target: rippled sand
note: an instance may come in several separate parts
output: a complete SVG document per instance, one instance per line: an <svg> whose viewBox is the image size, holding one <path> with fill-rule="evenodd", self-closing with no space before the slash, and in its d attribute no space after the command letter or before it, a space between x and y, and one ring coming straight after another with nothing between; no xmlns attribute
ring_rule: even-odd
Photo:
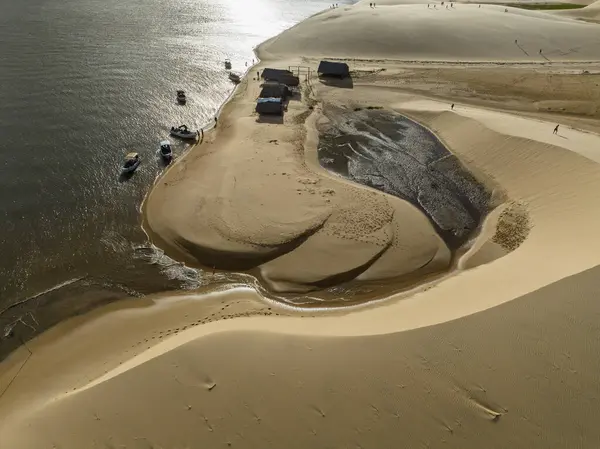
<svg viewBox="0 0 600 449"><path fill-rule="evenodd" d="M374 11L364 4L327 11L260 47L265 64L317 64L293 52L313 37L331 56L341 43L318 39L324 23L340 21L346 41L342 54L367 55L380 39L386 59L354 61L354 89L342 89L313 80L309 114L299 116L301 105L292 104L283 125L259 123L250 115L253 81L248 80L224 112L217 131L160 181L185 184L182 203L160 202L169 186L155 188L148 201L148 213L159 217L151 225L167 250L192 259L204 255L196 248L210 246L255 258L274 253L285 238L296 235L300 222L307 230L335 212L336 239L362 237L362 245L323 238L315 249L288 266L301 267L304 280L326 268L355 264L369 255L390 229L409 243L393 250L414 263L418 247L436 253L441 241L422 212L408 203L352 184L318 166L316 132L326 104L352 109L376 106L400 113L428 128L502 203L487 217L470 249L459 257L453 272L372 306L334 311L294 313L248 289L132 302L68 322L22 348L0 366L0 435L12 448L116 446L136 447L382 447L382 441L399 447L503 448L596 447L600 437L596 419L600 408L597 373L600 366L597 315L600 215L593 206L600 200L600 144L592 76L581 74L583 69L600 73L598 63L499 67L486 64L407 65L399 62L406 41L388 47L387 21L402 24L425 14L426 5L378 6ZM466 48L476 57L488 47L495 58L511 59L514 53L502 43L508 24L528 26L522 32L547 44L549 52L561 50L551 43L575 41L594 26L540 13L456 4L470 12L452 26L477 36ZM383 256L365 272L381 279L386 268L397 270L397 260ZM441 46L416 33L413 44L433 60L426 48ZM563 98L548 87L561 83L581 97ZM265 218L281 221L282 235L263 227ZM337 250L327 264L313 255L324 248ZM283 264L270 267L272 279L292 271ZM548 107L580 113L547 115ZM413 220L410 226L391 225L397 218ZM198 204L209 209L205 215L189 209ZM457 83L462 70L470 79ZM444 27L431 34L444 37ZM435 90L436 99L423 94Z"/></svg>

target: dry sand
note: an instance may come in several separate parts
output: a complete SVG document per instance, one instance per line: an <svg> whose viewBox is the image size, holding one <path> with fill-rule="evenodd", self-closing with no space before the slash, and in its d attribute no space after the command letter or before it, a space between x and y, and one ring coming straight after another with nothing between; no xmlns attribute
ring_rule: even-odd
<svg viewBox="0 0 600 449"><path fill-rule="evenodd" d="M249 80L223 112L217 131L170 170L147 198L147 222L161 245L192 262L208 257L238 262L264 260L261 271L274 288L298 288L373 258L379 248L387 248L381 273L393 265L408 273L433 254L444 260L444 246L420 211L409 204L329 175L316 164L315 128L324 103L348 108L376 106L403 113L431 129L469 169L507 200L486 219L478 238L451 274L372 306L309 317L287 316L290 312L266 302L250 289L118 305L60 325L16 352L0 366L0 442L9 448L96 448L305 447L597 448L600 440L596 418L600 411L599 304L600 224L600 140L595 113L584 112L585 117L540 114L528 97L552 100L553 90L544 95L535 86L552 84L547 75L570 76L592 65L555 65L549 68L506 67L527 74L521 101L508 90L505 108L527 112L519 115L490 108L502 102L503 91L495 91L494 68L479 67L481 79L472 79L457 90L454 110L438 98L452 97L451 80L470 65L430 69L391 61L405 58L406 42L395 41L398 53L385 49L386 60L354 62L366 76L357 77L351 90L314 82L308 103L292 102L284 124L258 123L249 113L258 83ZM304 45L311 56L310 32L328 56L364 56L375 43L349 39L340 54L340 40L323 40L311 23L340 13L340 31L365 23L379 43L389 38L382 21L406 6L392 6L376 20L365 5L324 12L260 47L263 59L286 53L290 61L314 67L316 61L293 54ZM486 5L480 14L500 29L519 28L540 39L555 26L553 39L580 40L591 45L588 55L599 54L597 25L520 13L501 14ZM513 51L497 40L498 33L481 31L465 59L476 59L486 46L497 59L512 60ZM439 100L424 97L417 83L431 75L434 69L443 87L434 93ZM409 38L419 46L429 31L437 41L440 31L431 25ZM494 95L492 101L465 88L474 82ZM435 59L442 47L431 41L423 58ZM447 59L456 58L455 49L448 45ZM470 32L467 18L458 28ZM559 134L551 131L560 122Z"/></svg>
<svg viewBox="0 0 600 449"><path fill-rule="evenodd" d="M314 16L293 28L293 32L283 33L270 41L260 50L263 57L289 57L291 51L297 51L306 57L329 57L402 60L407 61L503 61L525 62L558 61L580 61L597 60L600 36L596 25L538 11L532 11L498 5L456 4L454 8L447 9L439 4L429 9L426 4L381 5L371 9L366 2L358 5L330 10Z"/></svg>
<svg viewBox="0 0 600 449"><path fill-rule="evenodd" d="M45 397L38 394L12 409L12 418L1 417L0 430L5 446L13 448L112 448L283 447L400 447L501 448L594 448L600 440L600 433L596 424L600 393L597 380L599 339L589 337L598 333L597 269L568 279L484 313L434 327L393 334L357 337L345 318L251 318L218 322L181 335L155 348L157 357L87 389ZM79 338L95 336L81 331L44 350L49 357L66 352L60 359L72 369L82 370L89 356L81 361L68 356ZM128 327L149 317L119 318L121 338L128 339ZM107 329L108 318L95 324L100 332ZM26 376L12 388L27 388ZM382 308L379 319L392 321ZM380 320L369 325L376 333ZM347 336L332 337L338 332Z"/></svg>
<svg viewBox="0 0 600 449"><path fill-rule="evenodd" d="M225 108L214 140L204 143L168 171L148 197L145 207L147 228L168 253L189 263L224 269L249 269L260 266L259 274L271 289L280 292L302 292L348 280L363 274L370 279L410 276L415 278L448 268L451 253L423 213L408 202L342 181L318 168L318 162L306 160L304 148L316 153L317 135L304 123L310 111L306 104L292 99L286 115L286 126L262 121L252 114L260 87L258 82L249 79Z"/></svg>
<svg viewBox="0 0 600 449"><path fill-rule="evenodd" d="M596 1L583 8L579 9L558 11L556 13L562 16L570 17L587 21L596 22L600 22L600 1L596 0Z"/></svg>

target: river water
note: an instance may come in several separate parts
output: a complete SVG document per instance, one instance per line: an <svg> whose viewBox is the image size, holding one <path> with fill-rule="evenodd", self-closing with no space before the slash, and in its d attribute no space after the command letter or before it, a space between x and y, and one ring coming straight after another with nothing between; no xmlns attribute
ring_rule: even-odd
<svg viewBox="0 0 600 449"><path fill-rule="evenodd" d="M327 0L8 0L0 0L0 170L0 219L4 230L0 235L0 337L12 330L12 334L25 339L63 318L124 296L141 296L155 292L198 287L203 274L176 264L150 245L140 226L140 205L151 184L163 168L156 157L157 143L167 136L170 127L184 123L194 129L207 125L232 89L222 62L229 57L235 69L242 71L252 62L254 46L306 17L329 6ZM139 171L127 182L119 181L119 167L126 152L139 151L143 161ZM186 107L175 104L175 89L185 89L189 99ZM9 339L0 339L0 355L15 344ZM177 143L174 154L181 156L187 146Z"/></svg>

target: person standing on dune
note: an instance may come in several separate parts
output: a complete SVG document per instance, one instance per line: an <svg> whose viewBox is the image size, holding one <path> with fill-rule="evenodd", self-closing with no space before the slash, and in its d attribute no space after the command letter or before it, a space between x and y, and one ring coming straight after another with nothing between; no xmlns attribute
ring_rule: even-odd
<svg viewBox="0 0 600 449"><path fill-rule="evenodd" d="M553 134L558 134L559 126L559 125L558 123L554 129Z"/></svg>

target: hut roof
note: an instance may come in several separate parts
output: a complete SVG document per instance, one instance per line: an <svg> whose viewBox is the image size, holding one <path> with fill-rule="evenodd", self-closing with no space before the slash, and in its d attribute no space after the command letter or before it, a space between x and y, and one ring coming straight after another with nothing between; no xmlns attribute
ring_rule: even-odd
<svg viewBox="0 0 600 449"><path fill-rule="evenodd" d="M259 99L256 106L256 111L260 114L272 114L283 115L283 105L280 99L272 98Z"/></svg>
<svg viewBox="0 0 600 449"><path fill-rule="evenodd" d="M326 61L321 61L317 70L319 74L326 76L332 76L345 77L349 76L349 67L346 63Z"/></svg>
<svg viewBox="0 0 600 449"><path fill-rule="evenodd" d="M259 98L287 98L288 94L288 89L285 84L275 83L265 83L259 95Z"/></svg>
<svg viewBox="0 0 600 449"><path fill-rule="evenodd" d="M298 77L293 75L289 75L281 78L280 81L281 83L291 87L295 87L299 85L300 81Z"/></svg>
<svg viewBox="0 0 600 449"><path fill-rule="evenodd" d="M262 73L261 76L263 79L268 80L272 79L273 80L277 80L279 77L289 75L294 75L291 71L283 69L265 68Z"/></svg>
<svg viewBox="0 0 600 449"><path fill-rule="evenodd" d="M265 68L260 76L267 81L276 81L285 84L289 86L299 86L299 78L293 75L292 71L281 69Z"/></svg>

